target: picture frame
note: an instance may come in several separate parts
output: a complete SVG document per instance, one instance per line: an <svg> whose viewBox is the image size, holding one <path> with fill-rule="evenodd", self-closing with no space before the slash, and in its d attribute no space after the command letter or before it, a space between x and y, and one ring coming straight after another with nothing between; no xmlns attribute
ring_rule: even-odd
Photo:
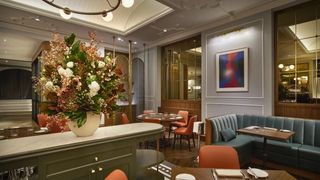
<svg viewBox="0 0 320 180"><path fill-rule="evenodd" d="M239 48L241 49L236 49L217 53L216 56L216 91L219 92L237 92L248 91L248 53L249 49L247 48Z"/></svg>

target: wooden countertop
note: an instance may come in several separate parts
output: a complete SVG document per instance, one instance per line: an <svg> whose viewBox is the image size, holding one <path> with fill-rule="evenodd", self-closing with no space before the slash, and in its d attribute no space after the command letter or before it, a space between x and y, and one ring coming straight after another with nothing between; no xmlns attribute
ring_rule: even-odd
<svg viewBox="0 0 320 180"><path fill-rule="evenodd" d="M104 142L124 139L129 138L133 138L142 136L150 134L161 134L163 130L162 125L151 123L134 123L130 124L120 125L98 128L93 136L85 137L78 137L71 132L57 133L35 136L25 137L13 139L0 140L0 160L4 160L8 158L19 156L28 156L32 157L32 153L44 153L44 154L48 151L59 150L59 148L75 148L82 145L87 145L91 143L96 143L100 141L104 141Z"/></svg>

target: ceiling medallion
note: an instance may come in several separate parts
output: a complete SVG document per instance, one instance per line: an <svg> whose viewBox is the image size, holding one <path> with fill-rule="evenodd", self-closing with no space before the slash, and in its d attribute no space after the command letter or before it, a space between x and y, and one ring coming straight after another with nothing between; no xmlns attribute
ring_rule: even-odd
<svg viewBox="0 0 320 180"><path fill-rule="evenodd" d="M109 1L110 0L106 0L108 8L102 11L92 12L76 11L78 10L71 9L67 7L63 7L57 4L55 4L54 0L43 0L43 1L52 6L59 9L59 12L62 18L63 17L65 19L69 19L71 18L73 13L77 14L88 15L102 15L102 19L106 21L106 22L110 22L113 18L113 14L112 12L117 9L120 5L122 2L122 4L125 8L129 8L133 6L134 2L134 0L117 0L117 1L116 5L112 5Z"/></svg>

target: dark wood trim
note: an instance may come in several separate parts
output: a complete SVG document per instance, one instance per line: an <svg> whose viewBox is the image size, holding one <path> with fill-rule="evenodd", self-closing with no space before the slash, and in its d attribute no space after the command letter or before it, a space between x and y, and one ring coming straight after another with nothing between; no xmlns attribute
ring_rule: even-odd
<svg viewBox="0 0 320 180"><path fill-rule="evenodd" d="M209 119L206 119L205 126L206 126L205 129L206 133L205 131L205 144L208 145L212 144L212 136L213 132L211 123Z"/></svg>
<svg viewBox="0 0 320 180"><path fill-rule="evenodd" d="M162 100L161 103L161 107L158 108L158 112L179 113L177 112L180 110L184 110L189 112L189 117L196 115L198 116L198 121L201 120L201 100Z"/></svg>

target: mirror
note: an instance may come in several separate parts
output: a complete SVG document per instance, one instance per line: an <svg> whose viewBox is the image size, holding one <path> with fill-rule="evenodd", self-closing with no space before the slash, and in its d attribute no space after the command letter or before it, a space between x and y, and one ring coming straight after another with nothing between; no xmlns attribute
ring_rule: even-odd
<svg viewBox="0 0 320 180"><path fill-rule="evenodd" d="M25 35L25 33L14 31L10 31L3 28L0 31L0 105L0 129L19 127L25 127L32 126L33 122L31 117L32 111L32 80L31 82L32 70L31 65L37 51L42 41Z"/></svg>

